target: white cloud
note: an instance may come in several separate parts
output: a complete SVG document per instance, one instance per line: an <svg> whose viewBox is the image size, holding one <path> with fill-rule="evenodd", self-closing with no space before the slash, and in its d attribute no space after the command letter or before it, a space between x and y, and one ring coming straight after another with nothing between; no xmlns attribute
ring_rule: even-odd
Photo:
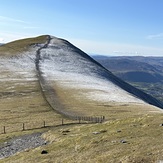
<svg viewBox="0 0 163 163"><path fill-rule="evenodd" d="M163 33L158 33L160 34L149 35L148 34L147 39L163 39Z"/></svg>
<svg viewBox="0 0 163 163"><path fill-rule="evenodd" d="M3 43L4 39L0 37L0 43Z"/></svg>
<svg viewBox="0 0 163 163"><path fill-rule="evenodd" d="M118 55L140 55L142 54L136 51L113 51L113 54Z"/></svg>
<svg viewBox="0 0 163 163"><path fill-rule="evenodd" d="M3 38L3 42L5 42L5 43L20 39L31 37L35 37L31 34L29 33L20 33L16 32L2 31L4 32L0 33L0 38Z"/></svg>
<svg viewBox="0 0 163 163"><path fill-rule="evenodd" d="M39 29L41 27L29 26L27 26L22 28L26 29Z"/></svg>
<svg viewBox="0 0 163 163"><path fill-rule="evenodd" d="M128 44L116 43L108 42L96 41L80 39L66 38L66 39L79 48L85 52L89 54L97 54L110 55L129 56L163 56L163 48L150 47L146 46L136 45ZM4 39L3 40L3 41L8 42L15 40L21 39L23 38L34 37L34 35L29 33L23 32L25 33L19 33L13 32L3 31L1 35L0 36L0 40ZM38 33L37 35L39 35Z"/></svg>
<svg viewBox="0 0 163 163"><path fill-rule="evenodd" d="M123 55L130 56L134 55L139 56L163 56L163 48L158 48L145 46L137 45L128 44L116 43L96 41L87 40L77 39L73 39L69 38L71 39L67 39L76 46L81 49L87 53L96 54L113 55L118 55L125 56Z"/></svg>
<svg viewBox="0 0 163 163"><path fill-rule="evenodd" d="M2 16L0 16L0 21L5 22L14 22L19 23L28 24L30 23L22 20L21 20L13 18Z"/></svg>

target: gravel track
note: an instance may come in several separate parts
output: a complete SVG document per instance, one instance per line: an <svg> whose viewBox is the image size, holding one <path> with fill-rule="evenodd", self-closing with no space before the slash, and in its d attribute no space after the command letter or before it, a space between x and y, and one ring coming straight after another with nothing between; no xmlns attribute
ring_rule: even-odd
<svg viewBox="0 0 163 163"><path fill-rule="evenodd" d="M34 148L44 145L48 144L47 143L47 141L42 138L41 137L42 133L35 133L28 135L20 136L16 138L14 138L9 141L2 144L0 144L0 159L2 159L13 155L19 152L24 151L28 149L30 149Z"/></svg>

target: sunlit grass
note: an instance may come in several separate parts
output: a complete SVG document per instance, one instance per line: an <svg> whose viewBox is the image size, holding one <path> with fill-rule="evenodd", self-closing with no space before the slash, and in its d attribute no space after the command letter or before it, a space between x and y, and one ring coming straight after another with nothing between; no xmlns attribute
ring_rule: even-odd
<svg viewBox="0 0 163 163"><path fill-rule="evenodd" d="M47 103L43 97L39 86L38 81L29 81L31 82L23 81L11 81L9 82L1 82L0 87L1 87L0 108L0 131L2 134L3 130L3 126L6 126L6 132L16 131L20 131L22 128L22 123L25 123L26 130L28 128L36 128L42 126L43 126L43 122L45 121L47 125L54 125L58 123L61 123L61 116L54 111ZM13 86L10 91L9 89L8 91L9 86Z"/></svg>
<svg viewBox="0 0 163 163"><path fill-rule="evenodd" d="M14 56L23 52L29 50L29 48L33 45L37 43L42 44L40 43L45 43L47 40L47 35L45 35L41 36L32 38L30 38L19 40L14 41L10 43L5 44L1 46L0 47L0 56Z"/></svg>
<svg viewBox="0 0 163 163"><path fill-rule="evenodd" d="M121 119L134 116L145 114L149 114L154 112L158 112L158 113L162 112L162 110L151 105L145 104L147 103L142 104L134 103L127 103L107 102L101 102L90 100L82 94L86 93L85 90L71 89L65 88L58 85L56 81L54 89L57 93L58 96L60 100L64 105L65 106L67 111L71 111L75 113L80 115L97 116L106 116L104 117L108 120L117 119Z"/></svg>
<svg viewBox="0 0 163 163"><path fill-rule="evenodd" d="M51 129L43 134L43 137L51 142L49 145L41 147L21 153L6 159L0 161L1 162L25 162L23 163L32 162L42 162L40 163L50 162L81 163L85 162L91 163L96 162L98 163L103 162L107 162L111 163L116 162L141 162L147 162L151 163L156 162L163 159L163 141L162 137L163 135L161 126L159 125L163 120L163 114L152 114L148 115L142 115L134 117L118 120L111 120L101 124L74 125L68 126L56 127ZM48 154L44 155L40 155L43 149L48 151Z"/></svg>

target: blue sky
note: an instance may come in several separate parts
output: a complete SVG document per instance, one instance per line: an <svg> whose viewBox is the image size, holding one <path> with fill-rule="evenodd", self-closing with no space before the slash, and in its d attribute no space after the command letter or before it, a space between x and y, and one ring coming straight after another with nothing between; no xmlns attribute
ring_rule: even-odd
<svg viewBox="0 0 163 163"><path fill-rule="evenodd" d="M22 38L41 35L44 34L48 34L66 39L87 53L111 55L128 55L159 56L163 56L163 14L162 7L163 9L163 0L0 0L0 42L7 42Z"/></svg>

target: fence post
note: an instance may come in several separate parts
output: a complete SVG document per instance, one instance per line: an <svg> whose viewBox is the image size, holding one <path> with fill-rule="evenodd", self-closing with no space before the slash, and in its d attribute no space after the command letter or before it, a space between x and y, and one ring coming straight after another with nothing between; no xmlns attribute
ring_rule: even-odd
<svg viewBox="0 0 163 163"><path fill-rule="evenodd" d="M46 126L45 121L43 121L43 126L45 129Z"/></svg>
<svg viewBox="0 0 163 163"><path fill-rule="evenodd" d="M77 117L79 118L79 125L81 122L81 117Z"/></svg>
<svg viewBox="0 0 163 163"><path fill-rule="evenodd" d="M23 122L23 132L25 129L25 124Z"/></svg>
<svg viewBox="0 0 163 163"><path fill-rule="evenodd" d="M105 120L105 116L103 116L103 122Z"/></svg>
<svg viewBox="0 0 163 163"><path fill-rule="evenodd" d="M64 124L63 117L62 119L62 126Z"/></svg>
<svg viewBox="0 0 163 163"><path fill-rule="evenodd" d="M103 122L103 117L101 116L100 124L101 123Z"/></svg>
<svg viewBox="0 0 163 163"><path fill-rule="evenodd" d="M4 125L4 134L6 134L6 129Z"/></svg>

